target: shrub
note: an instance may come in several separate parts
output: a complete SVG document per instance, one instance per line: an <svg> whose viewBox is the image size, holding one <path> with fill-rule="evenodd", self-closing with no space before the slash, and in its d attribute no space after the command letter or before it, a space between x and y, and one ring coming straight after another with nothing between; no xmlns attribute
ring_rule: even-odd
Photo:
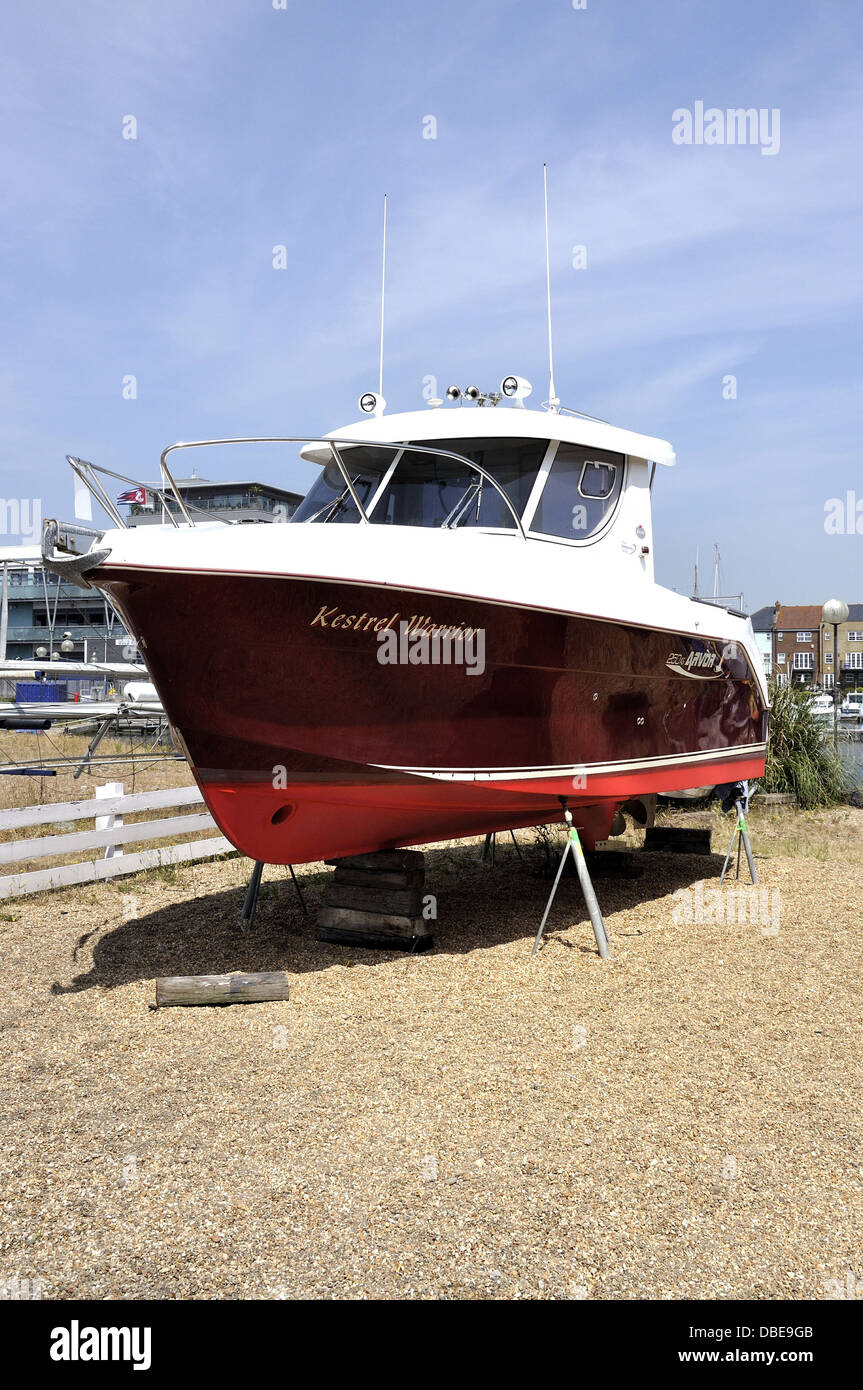
<svg viewBox="0 0 863 1390"><path fill-rule="evenodd" d="M770 684L771 704L765 775L761 784L765 792L792 793L801 807L807 809L832 805L845 799L850 789L850 777L834 752L832 741L832 725L821 722L813 715L810 692L804 686L789 684L778 685L774 679Z"/></svg>

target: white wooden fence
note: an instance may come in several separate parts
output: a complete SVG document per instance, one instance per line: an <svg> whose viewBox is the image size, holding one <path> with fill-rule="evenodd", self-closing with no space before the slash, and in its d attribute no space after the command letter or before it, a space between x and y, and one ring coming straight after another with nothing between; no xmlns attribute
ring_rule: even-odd
<svg viewBox="0 0 863 1390"><path fill-rule="evenodd" d="M122 783L110 783L97 788L94 800L45 804L0 811L0 832L84 820L93 820L95 829L45 835L0 842L0 866L102 849L105 857L28 872L10 873L0 877L0 898L14 897L80 883L99 881L155 867L212 857L234 849L228 840L220 835L178 844L169 844L125 854L122 846L217 828L208 811L125 824L125 814L201 805L204 800L197 786L173 788L125 795Z"/></svg>

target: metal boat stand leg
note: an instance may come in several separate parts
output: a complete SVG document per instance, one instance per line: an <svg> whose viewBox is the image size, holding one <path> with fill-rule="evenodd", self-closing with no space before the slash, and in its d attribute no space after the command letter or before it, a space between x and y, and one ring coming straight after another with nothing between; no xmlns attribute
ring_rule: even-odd
<svg viewBox="0 0 863 1390"><path fill-rule="evenodd" d="M740 877L741 846L745 851L752 883L757 886L759 881L752 854L744 808L742 800L737 800L736 805L738 819L732 837L721 872L719 882L721 886L725 878L736 841L737 847L736 878Z"/></svg>
<svg viewBox="0 0 863 1390"><path fill-rule="evenodd" d="M593 928L599 954L602 959L609 958L610 953L608 936L586 863L581 843L565 798L561 797L567 829L567 840L563 850L557 872L536 937L531 956L536 954L541 943L546 922L562 876L567 857L571 854L574 861L580 884Z"/></svg>
<svg viewBox="0 0 863 1390"><path fill-rule="evenodd" d="M480 858L480 862L490 862L491 867L495 867L496 855L496 832L489 832L486 836ZM519 858L523 857L522 852L516 837L514 831L510 830L510 835Z"/></svg>
<svg viewBox="0 0 863 1390"><path fill-rule="evenodd" d="M241 932L250 932L253 928L264 865L263 861L256 860L245 896L241 916L238 926Z"/></svg>
<svg viewBox="0 0 863 1390"><path fill-rule="evenodd" d="M287 865L288 869L299 899L305 917L309 915L307 906L298 880L292 865Z"/></svg>
<svg viewBox="0 0 863 1390"><path fill-rule="evenodd" d="M116 716L111 715L102 722L102 723L92 739L84 756L73 775L73 780L77 780L80 776L85 767L89 766L92 756L108 729L114 721Z"/></svg>

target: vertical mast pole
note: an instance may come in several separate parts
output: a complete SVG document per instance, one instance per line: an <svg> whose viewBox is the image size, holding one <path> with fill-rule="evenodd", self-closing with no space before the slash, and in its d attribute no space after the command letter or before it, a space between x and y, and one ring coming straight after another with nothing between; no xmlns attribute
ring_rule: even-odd
<svg viewBox="0 0 863 1390"><path fill-rule="evenodd" d="M547 322L549 366L549 405L552 410L556 409L559 404L555 388L553 370L553 353L550 270L549 231L548 197L547 166L544 162L543 169L544 192L545 238L546 279L547 297Z"/></svg>

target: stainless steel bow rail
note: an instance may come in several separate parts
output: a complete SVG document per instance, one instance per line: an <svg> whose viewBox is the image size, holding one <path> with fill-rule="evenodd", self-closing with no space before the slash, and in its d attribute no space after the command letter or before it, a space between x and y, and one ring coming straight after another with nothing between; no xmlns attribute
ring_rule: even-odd
<svg viewBox="0 0 863 1390"><path fill-rule="evenodd" d="M481 482L487 482L501 497L522 540L527 539L519 514L504 487L493 475L473 460L452 451L415 444L408 441L395 442L364 439L296 436L266 436L226 438L181 442L168 446L160 456L162 487L155 486L70 455L65 456L70 467L118 528L127 529L128 522L119 511L97 475L108 477L151 493L157 498L168 522L176 528L181 524L174 512L175 506L188 526L196 525L191 512L201 513L211 524L215 519L229 526L237 523L186 501L180 491L168 465L168 456L179 450L242 444L318 444L328 448L345 484L346 489L358 512L361 524L370 524L370 519L360 499L341 450L356 447L394 451L395 458L388 471L388 478L394 472L403 453L422 454L459 463L479 476ZM461 510L455 519L447 518L447 524L454 527L461 518Z"/></svg>

